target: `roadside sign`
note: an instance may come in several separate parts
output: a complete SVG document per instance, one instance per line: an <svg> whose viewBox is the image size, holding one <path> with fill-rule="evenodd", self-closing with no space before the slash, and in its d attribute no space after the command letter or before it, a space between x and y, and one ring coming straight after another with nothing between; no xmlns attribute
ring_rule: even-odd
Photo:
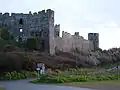
<svg viewBox="0 0 120 90"><path fill-rule="evenodd" d="M43 63L39 63L38 62L37 67L39 67L39 68L44 66L44 64Z"/></svg>
<svg viewBox="0 0 120 90"><path fill-rule="evenodd" d="M39 69L41 68L36 68L37 71L41 70Z"/></svg>
<svg viewBox="0 0 120 90"><path fill-rule="evenodd" d="M37 67L41 67L42 65L42 63L38 63L37 66Z"/></svg>

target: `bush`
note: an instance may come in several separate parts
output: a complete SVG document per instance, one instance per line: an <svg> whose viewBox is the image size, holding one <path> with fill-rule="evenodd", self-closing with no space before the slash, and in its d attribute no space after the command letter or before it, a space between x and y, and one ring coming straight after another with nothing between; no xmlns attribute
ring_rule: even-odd
<svg viewBox="0 0 120 90"><path fill-rule="evenodd" d="M0 28L0 37L5 40L9 40L10 39L10 35L7 29L8 28Z"/></svg>
<svg viewBox="0 0 120 90"><path fill-rule="evenodd" d="M24 79L28 78L37 77L37 72L25 72L27 71L22 72L18 72L14 71L15 72L9 72L5 73L5 75L3 77L4 80L15 80Z"/></svg>
<svg viewBox="0 0 120 90"><path fill-rule="evenodd" d="M40 80L36 81L38 83L62 83L75 82L82 82L93 81L97 81L110 80L117 80L118 78L118 76L114 75L105 75L97 76L99 75L87 76L89 75L83 76L84 75L78 76L73 75L65 76L54 76L48 75L44 75L42 76L41 76Z"/></svg>
<svg viewBox="0 0 120 90"><path fill-rule="evenodd" d="M12 52L14 53L10 52L2 52L4 53L0 53L0 69L1 73L7 72L18 71L23 71L21 70L30 71L34 71L36 66L35 61L36 60L32 59L31 55L23 53L16 53Z"/></svg>
<svg viewBox="0 0 120 90"><path fill-rule="evenodd" d="M25 43L25 47L29 49L30 50L39 50L40 48L40 40L37 38L28 38L26 42Z"/></svg>
<svg viewBox="0 0 120 90"><path fill-rule="evenodd" d="M63 83L70 82L71 81L69 77L56 77L56 83Z"/></svg>

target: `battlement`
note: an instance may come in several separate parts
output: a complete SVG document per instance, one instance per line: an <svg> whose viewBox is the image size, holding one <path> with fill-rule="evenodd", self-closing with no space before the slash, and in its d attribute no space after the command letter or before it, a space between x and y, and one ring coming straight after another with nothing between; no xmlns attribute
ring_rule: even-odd
<svg viewBox="0 0 120 90"><path fill-rule="evenodd" d="M39 13L35 12L32 14L30 10L29 13L29 14L36 15L43 15L49 13L53 13L54 11L50 9L48 9L46 10L39 11L37 12Z"/></svg>
<svg viewBox="0 0 120 90"><path fill-rule="evenodd" d="M79 36L79 32L75 32L74 35Z"/></svg>
<svg viewBox="0 0 120 90"><path fill-rule="evenodd" d="M62 32L62 37L71 37L72 35L70 33L63 31Z"/></svg>
<svg viewBox="0 0 120 90"><path fill-rule="evenodd" d="M11 13L11 14L7 12L5 13L0 13L0 17L1 27L8 26L8 28L10 27L9 31L14 35L15 39L19 39L17 38L22 37L23 40L25 40L30 37L37 36L38 36L43 39L43 45L41 45L43 51L48 52L50 54L54 55L55 53L55 46L58 50L62 51L69 52L73 49L78 48L79 50L83 50L85 51L90 50L92 46L93 46L91 41L89 40L84 39L83 37L79 35L79 32L75 32L74 35L71 34L67 32L62 31L62 37L60 37L60 24L55 24L54 26L54 11L50 9L46 9L48 10L37 11L39 12L33 12L33 14L30 10L28 13ZM22 33L21 33L20 29L21 30L22 28ZM99 35L94 35L94 37L97 36ZM91 37L93 37L92 35Z"/></svg>
<svg viewBox="0 0 120 90"><path fill-rule="evenodd" d="M9 12L4 13L0 13L0 16L10 17L11 16L16 16L20 15L18 16L22 15L34 15L32 16L38 15L42 15L52 13L54 13L54 11L50 9L46 9L48 10L44 10L37 12L39 13L35 12L32 14L32 12L30 10L29 13L26 14L22 13L7 13Z"/></svg>
<svg viewBox="0 0 120 90"><path fill-rule="evenodd" d="M55 28L56 27L60 26L60 24L55 24Z"/></svg>
<svg viewBox="0 0 120 90"><path fill-rule="evenodd" d="M55 30L59 31L60 29L60 24L55 24Z"/></svg>

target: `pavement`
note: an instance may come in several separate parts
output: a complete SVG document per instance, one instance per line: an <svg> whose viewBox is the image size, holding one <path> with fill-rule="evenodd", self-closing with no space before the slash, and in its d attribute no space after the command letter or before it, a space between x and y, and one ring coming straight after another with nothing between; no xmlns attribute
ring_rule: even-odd
<svg viewBox="0 0 120 90"><path fill-rule="evenodd" d="M29 79L27 80L23 80L9 81L0 81L0 87L4 87L5 89L6 90L94 90L92 89L82 88L76 87L62 86L48 85L43 85L30 83L30 81L34 80L33 79Z"/></svg>

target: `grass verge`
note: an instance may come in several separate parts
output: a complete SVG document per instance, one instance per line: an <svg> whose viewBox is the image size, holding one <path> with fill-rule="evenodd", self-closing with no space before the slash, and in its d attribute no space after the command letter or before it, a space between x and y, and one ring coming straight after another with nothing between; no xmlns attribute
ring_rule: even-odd
<svg viewBox="0 0 120 90"><path fill-rule="evenodd" d="M4 90L4 88L0 88L0 90Z"/></svg>
<svg viewBox="0 0 120 90"><path fill-rule="evenodd" d="M36 83L46 83L50 84L59 83L64 83L79 82L89 82L93 81L91 82L96 81L107 81L114 80L118 80L118 77L115 75L101 75L97 76L99 75L93 75L95 76L91 75L93 76L88 75L84 76L86 75L80 75L82 76L76 75L74 75L70 76L72 75L66 76L58 76L48 75L44 75L40 77L40 80L35 80L31 82Z"/></svg>
<svg viewBox="0 0 120 90"><path fill-rule="evenodd" d="M62 83L47 83L43 82L45 83L39 82L36 81L38 80L34 80L33 82L32 80L32 83L41 84L47 84L54 85L67 86L79 87L84 88L96 89L101 90L120 90L120 80L115 80L101 81L94 81L80 82L76 82Z"/></svg>
<svg viewBox="0 0 120 90"><path fill-rule="evenodd" d="M108 81L100 81L86 82L79 82L65 83L60 85L71 86L79 87L86 88L96 89L103 90L119 90L120 88L120 80L112 80Z"/></svg>

